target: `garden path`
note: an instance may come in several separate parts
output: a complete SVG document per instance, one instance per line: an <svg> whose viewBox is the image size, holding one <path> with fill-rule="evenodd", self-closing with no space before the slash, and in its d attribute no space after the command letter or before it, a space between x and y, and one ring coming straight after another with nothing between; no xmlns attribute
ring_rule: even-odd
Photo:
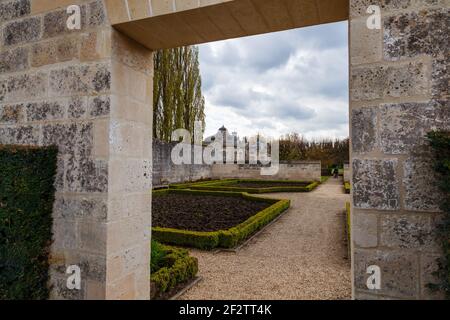
<svg viewBox="0 0 450 320"><path fill-rule="evenodd" d="M199 274L203 279L179 298L183 300L200 299L234 300L287 299L351 299L351 287L350 264L347 258L347 250L345 238L345 222L343 214L346 202L350 197L344 193L341 179L331 178L311 193L281 193L264 195L270 197L291 199L291 208L277 221L265 229L238 252L207 252L196 250L190 251L199 261Z"/></svg>

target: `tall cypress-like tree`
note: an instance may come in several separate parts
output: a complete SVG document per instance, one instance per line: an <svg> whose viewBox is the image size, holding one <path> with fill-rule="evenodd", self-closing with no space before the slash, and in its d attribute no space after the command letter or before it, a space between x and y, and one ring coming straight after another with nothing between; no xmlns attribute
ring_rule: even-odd
<svg viewBox="0 0 450 320"><path fill-rule="evenodd" d="M198 57L199 53L198 48L194 46L188 46L177 48L157 51L154 56L154 98L153 106L154 120L153 133L155 138L164 141L170 141L173 130L181 128L189 130L193 137L194 121L201 121L204 125L205 119L204 109L205 101L201 89L201 80Z"/></svg>

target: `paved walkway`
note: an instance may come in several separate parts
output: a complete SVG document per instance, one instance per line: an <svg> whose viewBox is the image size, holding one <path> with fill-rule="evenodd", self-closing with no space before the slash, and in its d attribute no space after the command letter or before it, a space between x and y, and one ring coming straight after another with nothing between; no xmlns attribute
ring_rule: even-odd
<svg viewBox="0 0 450 320"><path fill-rule="evenodd" d="M183 295L180 299L217 299L221 300L252 299L351 299L350 263L347 259L347 249L345 243L345 225L343 213L348 196L343 193L341 180L331 179L311 193L282 193L267 195L271 197L291 199L291 208L276 222L267 228L248 245L237 253L223 252L215 253L192 250L192 254L199 259L199 274L204 279Z"/></svg>

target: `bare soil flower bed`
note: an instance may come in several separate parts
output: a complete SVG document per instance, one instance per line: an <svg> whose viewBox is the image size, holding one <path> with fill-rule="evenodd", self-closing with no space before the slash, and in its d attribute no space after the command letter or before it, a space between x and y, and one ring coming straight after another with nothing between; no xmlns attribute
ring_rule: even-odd
<svg viewBox="0 0 450 320"><path fill-rule="evenodd" d="M229 229L245 221L249 218L272 205L272 203L253 201L244 198L210 195L169 194L153 195L152 206L152 224L157 227L206 232Z"/></svg>

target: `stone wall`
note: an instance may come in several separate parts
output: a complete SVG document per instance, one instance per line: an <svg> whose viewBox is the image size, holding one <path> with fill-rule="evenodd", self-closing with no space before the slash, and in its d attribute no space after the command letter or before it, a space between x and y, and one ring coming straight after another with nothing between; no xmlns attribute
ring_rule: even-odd
<svg viewBox="0 0 450 320"><path fill-rule="evenodd" d="M237 164L214 164L212 167L212 177L216 179L231 178L263 179L268 180L292 180L315 181L321 181L321 161L298 161L300 162L284 163L280 163L278 173L275 175L265 176L261 175L261 166L245 164L241 165Z"/></svg>
<svg viewBox="0 0 450 320"><path fill-rule="evenodd" d="M149 298L149 283L137 279L149 279L149 247L151 168L151 140L152 55L150 51L120 35L110 27L103 1L0 0L0 144L57 145L59 149L56 201L54 207L51 283L53 287L52 298L58 299ZM81 5L82 21L81 30L70 31L66 26L67 19L66 6L72 4ZM78 265L81 269L81 290L67 290L65 269L70 265Z"/></svg>
<svg viewBox="0 0 450 320"><path fill-rule="evenodd" d="M209 179L242 178L254 179L305 180L313 180L320 181L321 177L321 161L304 161L285 163L280 163L280 168L278 174L273 176L261 176L261 166L256 165L220 164L215 164L211 165L203 164L198 165L192 164L175 165L171 159L171 154L173 147L178 143L167 143L155 140L153 142L153 186L157 187L166 185L170 183L176 183Z"/></svg>
<svg viewBox="0 0 450 320"><path fill-rule="evenodd" d="M431 273L437 269L436 258L442 254L436 239L436 227L441 217L438 207L442 196L437 187L425 134L432 129L450 129L449 84L447 69L449 62L449 0L420 0L388 1L350 0L350 58L351 64L350 87L351 109L351 151L353 182L353 237L354 297L358 299L421 298L438 298L443 296L429 291L425 285L436 280ZM382 30L371 30L366 27L366 10L370 4L380 4L382 11ZM370 265L378 265L381 269L382 285L380 290L368 290L366 284L367 277L366 268Z"/></svg>
<svg viewBox="0 0 450 320"><path fill-rule="evenodd" d="M171 159L172 148L178 143L165 143L157 140L153 140L153 186L157 187L166 185L170 183L176 183L194 181L205 179L210 179L212 176L212 166L204 164L198 165L193 164L189 165L185 164L181 165L174 165Z"/></svg>
<svg viewBox="0 0 450 320"><path fill-rule="evenodd" d="M343 175L344 181L351 181L351 172L349 163L344 163L344 173Z"/></svg>

